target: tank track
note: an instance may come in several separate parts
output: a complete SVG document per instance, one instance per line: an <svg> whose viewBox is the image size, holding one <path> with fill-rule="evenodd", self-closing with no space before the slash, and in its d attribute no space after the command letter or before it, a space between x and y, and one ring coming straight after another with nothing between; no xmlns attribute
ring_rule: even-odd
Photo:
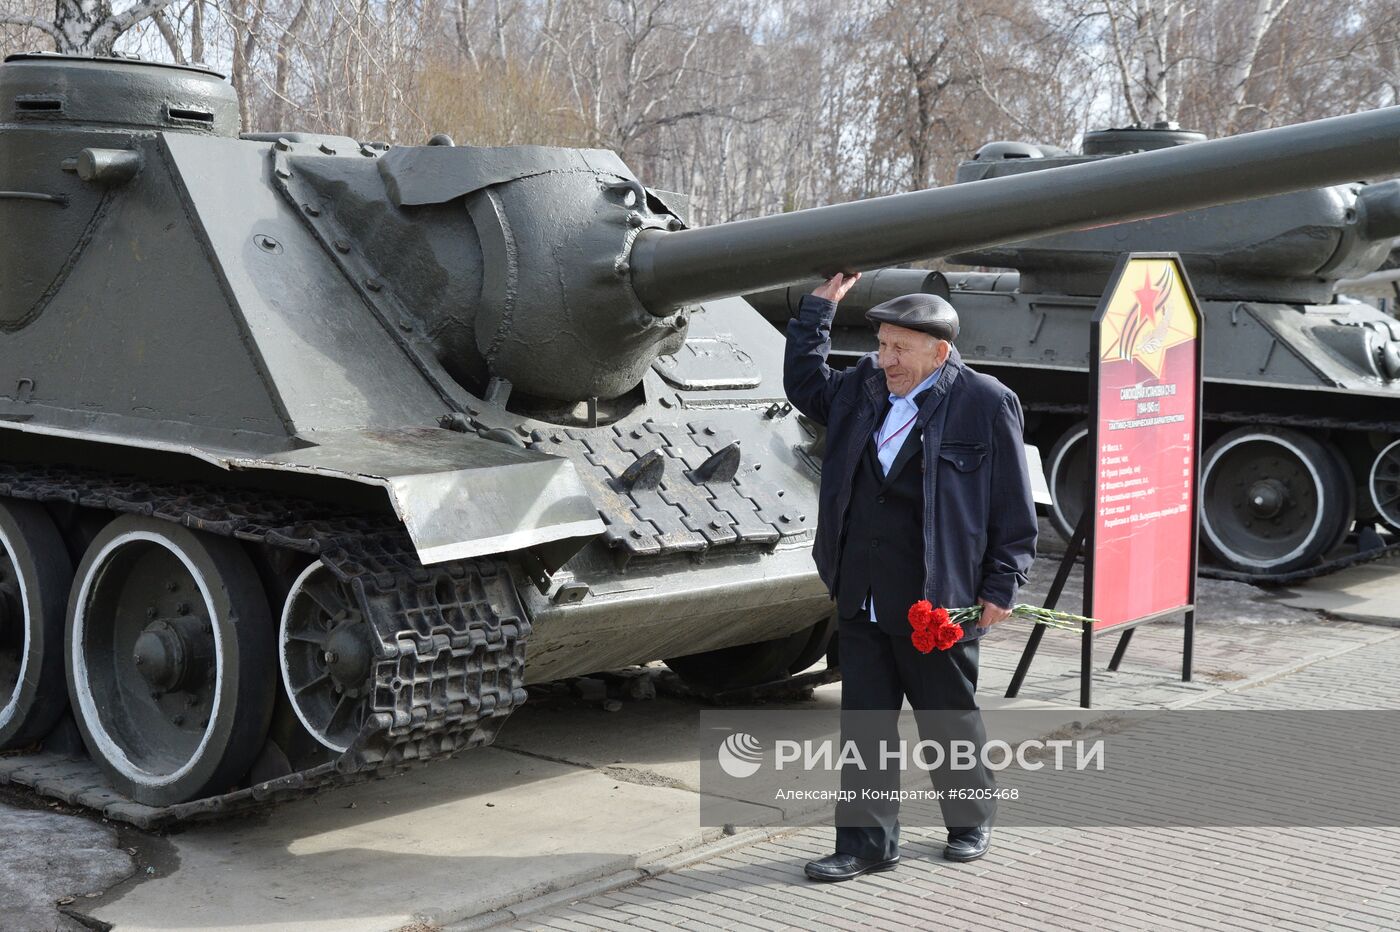
<svg viewBox="0 0 1400 932"><path fill-rule="evenodd" d="M1265 574L1249 574L1212 566L1201 566L1198 571L1200 575L1210 578L1243 582L1259 585L1288 585L1336 572L1349 567L1379 560L1400 553L1400 542L1328 560L1301 569L1283 573Z"/></svg>
<svg viewBox="0 0 1400 932"><path fill-rule="evenodd" d="M393 519L347 513L309 501L189 484L158 484L51 467L24 468L0 464L0 497L79 506L157 518L216 535L317 557L351 589L377 640L374 679L364 726L350 748L333 761L227 793L166 807L149 807L122 799L107 786L95 764L50 753L0 756L0 782L15 782L144 828L158 828L184 821L215 818L306 796L325 788L353 784L490 743L509 714L524 703L525 645L531 630L505 562L486 558L422 566L404 530Z"/></svg>

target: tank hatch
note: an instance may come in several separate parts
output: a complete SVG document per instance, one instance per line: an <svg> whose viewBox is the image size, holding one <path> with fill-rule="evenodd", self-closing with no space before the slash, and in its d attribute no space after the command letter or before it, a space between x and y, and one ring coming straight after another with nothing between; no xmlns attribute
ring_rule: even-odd
<svg viewBox="0 0 1400 932"><path fill-rule="evenodd" d="M35 52L7 56L0 68L0 123L31 127L44 126L135 131L193 132L232 137L239 131L239 112L235 92L219 73L202 67L161 64L121 58L99 58Z"/></svg>
<svg viewBox="0 0 1400 932"><path fill-rule="evenodd" d="M1084 133L1081 149L1085 156L1118 155L1141 151L1150 151L1198 142L1206 140L1206 135L1200 132L1182 129L1176 122L1159 122L1151 124L1132 124L1126 127L1106 129Z"/></svg>

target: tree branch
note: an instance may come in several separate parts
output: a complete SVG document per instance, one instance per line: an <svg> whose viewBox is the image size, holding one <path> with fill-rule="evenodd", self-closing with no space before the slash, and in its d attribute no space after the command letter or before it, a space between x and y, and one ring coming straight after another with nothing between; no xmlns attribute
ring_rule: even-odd
<svg viewBox="0 0 1400 932"><path fill-rule="evenodd" d="M0 13L0 24L36 29L45 33L56 40L61 40L61 35L53 23L34 16L16 14Z"/></svg>
<svg viewBox="0 0 1400 932"><path fill-rule="evenodd" d="M1109 20L1112 44L1121 80L1121 85L1132 122L1139 123L1143 121L1134 99L1129 68L1122 45L1118 24L1118 18L1112 6L1113 0L1104 0L1104 11L1107 15Z"/></svg>
<svg viewBox="0 0 1400 932"><path fill-rule="evenodd" d="M180 40L163 11L157 11L153 17L154 23L165 41L177 63L182 64L187 64Z"/></svg>
<svg viewBox="0 0 1400 932"><path fill-rule="evenodd" d="M137 23L162 11L171 4L172 0L142 0L131 7L119 13L114 14L107 25L117 36L123 33Z"/></svg>

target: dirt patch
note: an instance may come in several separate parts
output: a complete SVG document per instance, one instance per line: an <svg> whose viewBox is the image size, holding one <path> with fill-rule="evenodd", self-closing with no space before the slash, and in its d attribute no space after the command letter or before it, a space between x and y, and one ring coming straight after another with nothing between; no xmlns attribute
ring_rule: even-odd
<svg viewBox="0 0 1400 932"><path fill-rule="evenodd" d="M693 792L694 788L687 785L679 780L661 775L648 770L625 766L611 765L601 768L602 772L608 776L619 781L638 785L674 788Z"/></svg>
<svg viewBox="0 0 1400 932"><path fill-rule="evenodd" d="M1231 682L1243 680L1247 678L1245 674L1234 671L1226 670L1215 670L1197 669L1195 672L1198 676L1222 682Z"/></svg>

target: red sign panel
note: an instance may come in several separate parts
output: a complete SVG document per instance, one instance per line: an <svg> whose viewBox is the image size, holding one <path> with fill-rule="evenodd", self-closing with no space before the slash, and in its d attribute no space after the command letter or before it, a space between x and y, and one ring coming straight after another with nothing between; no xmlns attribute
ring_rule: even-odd
<svg viewBox="0 0 1400 932"><path fill-rule="evenodd" d="M1176 256L1125 256L1094 318L1093 365L1095 402L1089 437L1093 480L1090 577L1087 581L1087 614L1097 619L1096 631L1192 607L1196 565L1196 480L1200 402L1200 314Z"/></svg>

